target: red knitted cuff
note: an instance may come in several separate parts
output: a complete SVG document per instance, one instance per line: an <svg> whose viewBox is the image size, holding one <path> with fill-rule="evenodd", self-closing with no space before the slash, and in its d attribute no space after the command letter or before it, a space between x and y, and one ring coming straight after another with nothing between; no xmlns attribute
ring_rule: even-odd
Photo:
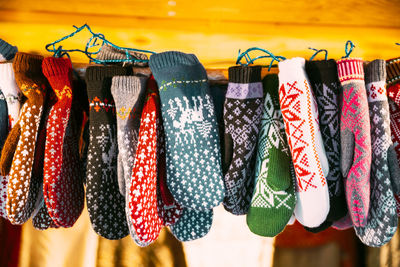
<svg viewBox="0 0 400 267"><path fill-rule="evenodd" d="M341 83L352 80L359 80L363 81L364 79L363 59L353 58L343 58L345 59L338 60L337 62L338 72L338 76Z"/></svg>

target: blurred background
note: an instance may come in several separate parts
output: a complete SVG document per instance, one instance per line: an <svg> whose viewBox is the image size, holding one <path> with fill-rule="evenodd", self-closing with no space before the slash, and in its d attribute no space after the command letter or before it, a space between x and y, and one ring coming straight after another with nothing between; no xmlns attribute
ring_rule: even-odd
<svg viewBox="0 0 400 267"><path fill-rule="evenodd" d="M400 41L400 0L329 1L315 0L282 1L264 0L243 1L225 0L202 1L166 0L64 0L0 0L0 38L18 47L19 51L32 52L49 56L44 46L74 31L72 25L81 26L86 23L90 25L93 31L103 33L108 40L119 46L143 49L159 52L173 50L196 54L206 69L219 69L225 72L228 67L234 65L239 51L256 46L269 50L276 55L288 57L299 56L308 58L314 53L307 48L328 49L328 57L337 59L345 54L344 47L346 41L351 40L356 46L352 55L366 60L394 58L400 56L400 47L394 44ZM400 266L400 240L398 233L389 244L380 249L367 248L356 239L352 230L344 231L327 230L319 234L308 233L298 224L289 227L275 239L255 236L248 229L244 217L232 216L219 207L215 211L215 217L211 232L203 239L181 244L167 230L163 231L158 241L147 248L138 248L129 237L119 241L109 241L97 236L91 228L86 210L73 228L41 231L34 230L30 221L21 227L8 225L5 221L0 221L0 266L214 266L380 266ZM83 50L90 35L86 30L62 43L64 49L78 48ZM73 63L88 63L87 57L80 53L71 53Z"/></svg>

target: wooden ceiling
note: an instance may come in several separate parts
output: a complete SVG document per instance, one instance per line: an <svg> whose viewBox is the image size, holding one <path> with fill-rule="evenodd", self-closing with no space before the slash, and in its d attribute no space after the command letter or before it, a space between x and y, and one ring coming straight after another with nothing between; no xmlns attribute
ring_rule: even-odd
<svg viewBox="0 0 400 267"><path fill-rule="evenodd" d="M94 32L101 32L112 42L118 45L152 50L158 52L169 50L178 50L195 53L208 68L227 67L235 62L238 50L258 46L269 50L275 54L287 57L302 56L308 58L314 53L308 47L328 49L330 58L338 58L344 55L344 45L347 40L351 40L357 45L352 55L364 58L368 60L379 58L385 59L400 56L400 46L396 46L394 42L400 42L400 0L328 1L315 0L281 1L261 0L251 1L205 0L201 1L163 0L122 0L116 1L96 0L71 0L67 1L53 0L34 1L22 0L0 0L0 37L18 46L21 51L35 51L45 55L45 44L53 41L73 31L72 25L80 26L87 22ZM83 48L90 34L82 33L63 43L64 48ZM87 62L83 54L71 54L74 61Z"/></svg>

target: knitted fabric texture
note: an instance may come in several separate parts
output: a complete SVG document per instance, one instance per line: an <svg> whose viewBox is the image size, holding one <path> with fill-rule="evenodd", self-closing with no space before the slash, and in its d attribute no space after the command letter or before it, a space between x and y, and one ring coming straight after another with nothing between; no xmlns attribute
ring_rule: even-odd
<svg viewBox="0 0 400 267"><path fill-rule="evenodd" d="M157 156L158 152L157 145L157 134L159 130L157 127L159 124L158 120L160 119L156 105L156 97L150 94L143 109L140 125L139 138L137 150L132 173L132 177L129 192L129 204L130 216L139 239L144 242L150 243L156 240L163 226L163 222L158 212L157 193Z"/></svg>
<svg viewBox="0 0 400 267"><path fill-rule="evenodd" d="M78 129L71 118L72 88L72 66L69 59L48 57L43 60L43 73L47 78L56 96L56 102L50 111L49 118L47 122L46 142L44 160L44 174L43 189L44 199L50 216L57 225L65 227L72 227L82 212L84 203L84 190L82 182L81 164L79 160L79 151L77 139L77 133Z"/></svg>
<svg viewBox="0 0 400 267"><path fill-rule="evenodd" d="M255 175L256 183L251 204L247 217L247 225L252 232L259 235L272 237L275 236L283 230L293 213L295 205L295 178L294 169L292 164L281 111L280 112L278 89L279 87L278 76L273 74L265 76L263 83L266 92L257 147Z"/></svg>
<svg viewBox="0 0 400 267"><path fill-rule="evenodd" d="M172 51L151 55L149 64L159 88L162 114L166 139L166 155L167 185L175 199L180 205L193 209L206 210L219 205L223 199L225 191L222 176L219 136L213 101L210 95L206 71L195 55Z"/></svg>
<svg viewBox="0 0 400 267"><path fill-rule="evenodd" d="M213 219L213 210L201 211L193 210L186 208L184 208L181 216L177 222L172 226L170 226L171 231L174 236L179 240L183 242L195 240L204 237L210 231Z"/></svg>
<svg viewBox="0 0 400 267"><path fill-rule="evenodd" d="M226 191L224 202L224 208L233 214L238 215L242 215L247 213L250 205L254 189L254 179L255 151L262 112L262 104L263 90L261 80L261 66L247 67L229 67L229 82L224 105L224 124L225 128L224 139L224 158L223 163L225 174L224 180Z"/></svg>
<svg viewBox="0 0 400 267"><path fill-rule="evenodd" d="M395 151L399 162L400 156L400 92L400 58L397 58L386 61L387 79L386 78L387 85L387 94L389 99L390 117L390 125L392 138ZM395 195L397 207L397 213L400 217L400 181L396 181L392 180L393 190Z"/></svg>
<svg viewBox="0 0 400 267"><path fill-rule="evenodd" d="M18 51L18 48L15 46L13 46L2 39L0 39L0 62L3 61L5 61L13 59L15 55Z"/></svg>
<svg viewBox="0 0 400 267"><path fill-rule="evenodd" d="M42 194L39 198L40 200L40 204L35 211L32 216L32 223L35 229L40 230L45 230L51 228L59 228L59 226L54 222L50 216L46 205L44 201L43 195Z"/></svg>
<svg viewBox="0 0 400 267"><path fill-rule="evenodd" d="M389 110L385 87L386 81L385 60L375 60L364 66L365 76L365 81L369 106L369 111L371 126L372 159L370 176L371 190L370 209L365 227L355 227L357 235L364 244L375 247L381 246L390 241L396 231L398 220L396 212L396 203L393 192L391 182L391 175L393 180L400 180L400 169L395 159L389 161L389 156L396 156L388 153L389 148L393 149L390 130ZM390 162L396 163L392 166Z"/></svg>
<svg viewBox="0 0 400 267"><path fill-rule="evenodd" d="M35 203L39 188L35 182L31 182L32 170L35 152L35 148L36 140L41 119L43 106L46 92L45 83L45 79L41 71L41 64L44 57L17 52L13 65L16 81L23 94L28 98L22 107L19 119L17 123L20 128L20 136L9 135L7 139L2 152L2 156L9 157L13 156L11 167L7 193L7 201L6 206L8 217L11 223L16 224L22 224L28 220L32 213L34 207L32 205ZM15 152L11 149L16 147Z"/></svg>
<svg viewBox="0 0 400 267"><path fill-rule="evenodd" d="M87 84L87 89L90 106L89 123L89 145L88 149L86 198L89 215L92 226L95 232L108 239L119 239L125 237L128 233L128 228L125 213L125 202L124 197L120 193L118 187L116 161L117 163L117 133L115 109L115 105L110 90L112 76L126 75L126 68L109 66L105 67L92 66L87 68L85 77Z"/></svg>
<svg viewBox="0 0 400 267"><path fill-rule="evenodd" d="M367 222L368 214L370 203L370 185L371 151L371 135L368 103L364 81L363 61L360 59L354 59L347 58L337 61L338 75L343 88L342 102L342 108L340 122L341 146L341 169L344 176L347 204L351 218L355 227L364 227Z"/></svg>
<svg viewBox="0 0 400 267"><path fill-rule="evenodd" d="M279 62L279 81L280 85L279 94L281 108L286 132L296 174L297 182L296 188L297 202L294 213L298 221L305 226L310 227L316 227L322 224L325 220L329 211L329 194L326 182L326 177L329 172L329 167L323 144L321 133L319 127L319 115L315 100L307 77L305 71L305 60L302 58L295 58Z"/></svg>
<svg viewBox="0 0 400 267"><path fill-rule="evenodd" d="M95 59L102 60L106 60L111 61L106 63L111 64L117 64L117 63L126 65L127 64L132 64L139 67L144 67L148 66L148 62L142 62L132 61L121 63L122 62L117 62L117 60L136 60L147 61L148 59L147 55L138 52L132 51L124 51L126 50L116 48L106 44L100 50L98 55ZM116 62L111 62L114 61Z"/></svg>
<svg viewBox="0 0 400 267"><path fill-rule="evenodd" d="M160 99L157 86L153 76L151 76L148 81L148 93L146 98L148 102L153 99L155 100L155 105L158 110L158 115L157 136L157 180L158 178L157 187L158 212L165 226L170 226L175 224L180 217L183 211L180 205L178 204L169 190L167 185L166 172L166 159L165 136L163 122L161 114L160 103Z"/></svg>
<svg viewBox="0 0 400 267"><path fill-rule="evenodd" d="M320 128L329 165L329 172L326 177L328 185L330 201L330 210L327 217L327 221L335 221L345 216L347 212L347 208L344 188L343 177L340 168L340 134L339 121L340 117L339 102L339 97L341 86L338 79L337 68L335 60L314 61L306 61L306 71L310 81L311 86L315 95L318 106Z"/></svg>
<svg viewBox="0 0 400 267"><path fill-rule="evenodd" d="M117 118L118 155L117 170L118 168L118 179L119 189L122 195L125 195L125 186L129 186L131 178L134 159L136 152L140 122L140 115L142 111L144 95L145 93L147 77L131 76L117 76L112 79L111 93L115 102Z"/></svg>

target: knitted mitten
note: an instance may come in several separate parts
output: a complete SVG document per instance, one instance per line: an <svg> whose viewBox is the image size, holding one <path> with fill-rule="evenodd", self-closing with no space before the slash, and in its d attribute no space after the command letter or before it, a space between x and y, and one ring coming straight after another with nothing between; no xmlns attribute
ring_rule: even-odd
<svg viewBox="0 0 400 267"><path fill-rule="evenodd" d="M247 213L249 209L254 188L253 172L255 163L255 152L262 110L262 102L263 92L261 80L261 66L247 67L238 66L229 68L229 82L224 105L224 123L225 129L224 140L225 144L224 149L224 158L223 162L225 173L224 179L226 191L224 202L224 208L233 214L238 215L242 215Z"/></svg>
<svg viewBox="0 0 400 267"><path fill-rule="evenodd" d="M130 216L138 238L143 242L150 243L156 240L163 226L163 222L158 212L157 191L157 138L159 122L157 122L160 118L156 104L156 96L149 91L147 95L141 118L138 145L132 173L132 177L129 189L129 204Z"/></svg>
<svg viewBox="0 0 400 267"><path fill-rule="evenodd" d="M390 240L396 231L398 220L396 212L396 204L391 184L391 175L393 175L392 180L400 180L400 169L395 159L390 161L388 157L396 155L391 155L387 152L392 145L390 129L389 110L385 87L386 81L385 60L374 60L365 66L365 81L368 99L371 128L372 158L370 178L371 188L371 192L370 209L365 227L355 227L357 235L364 244L375 247L384 245ZM396 163L392 166L390 162Z"/></svg>
<svg viewBox="0 0 400 267"><path fill-rule="evenodd" d="M111 92L115 101L117 117L118 156L117 169L118 167L118 183L121 194L125 196L125 186L128 186L131 179L133 165L136 152L139 128L140 124L140 115L142 111L144 95L146 87L146 83L147 77L131 76L116 76L112 80Z"/></svg>
<svg viewBox="0 0 400 267"><path fill-rule="evenodd" d="M152 54L149 64L159 88L161 103L161 108L166 138L167 184L176 201L184 207L201 210L207 210L220 204L224 196L224 187L222 177L219 136L213 101L210 95L206 71L195 55L178 52L166 52L158 54Z"/></svg>
<svg viewBox="0 0 400 267"><path fill-rule="evenodd" d="M371 151L371 136L368 103L364 81L363 61L360 59L354 59L347 58L337 61L338 75L343 88L342 108L340 121L341 147L341 168L345 183L347 204L351 218L355 227L364 227L367 222L370 198L370 185Z"/></svg>
<svg viewBox="0 0 400 267"><path fill-rule="evenodd" d="M126 71L124 68L111 66L103 67L95 66L87 68L86 73L87 90L90 105L89 124L89 134L90 138L88 150L86 195L88 211L92 226L96 233L108 239L121 239L129 233L124 210L125 206L124 196L119 193L116 164L117 160L117 133L115 109L114 101L110 90L112 76L125 75Z"/></svg>
<svg viewBox="0 0 400 267"><path fill-rule="evenodd" d="M250 208L247 217L247 225L252 232L259 235L272 237L275 236L284 229L293 213L295 205L295 177L286 136L282 114L280 110L278 90L279 83L277 74L265 76L263 83L266 93L257 148L256 161L256 169L255 174L256 184Z"/></svg>
<svg viewBox="0 0 400 267"><path fill-rule="evenodd" d="M326 177L329 172L329 167L319 127L319 116L317 106L305 70L305 60L302 58L295 58L279 62L279 81L280 85L279 94L281 108L286 132L296 174L297 182L296 188L297 202L294 213L298 221L305 226L310 227L316 227L321 225L325 220L329 211L329 194L326 182Z"/></svg>
<svg viewBox="0 0 400 267"><path fill-rule="evenodd" d="M46 90L45 85L45 79L41 71L41 66L43 57L39 56L22 53L17 53L15 57L13 65L16 81L22 92L27 98L26 102L23 104L17 124L20 129L20 136L12 134L9 135L3 148L2 155L2 160L13 155L8 186L7 201L6 207L9 220L14 224L22 224L28 220L33 211L39 188L36 182L31 181L32 175L32 168L34 160L36 140L41 119ZM14 127L12 131L19 128ZM16 146L15 153L13 149Z"/></svg>
<svg viewBox="0 0 400 267"><path fill-rule="evenodd" d="M79 158L79 151L77 139L77 133L78 131L71 115L72 91L72 67L70 59L48 57L43 60L43 73L47 78L56 96L56 102L50 111L49 117L47 124L46 140L44 162L44 176L43 187L44 199L50 216L57 225L65 227L72 227L82 212L84 203L84 190L82 182L81 165Z"/></svg>

